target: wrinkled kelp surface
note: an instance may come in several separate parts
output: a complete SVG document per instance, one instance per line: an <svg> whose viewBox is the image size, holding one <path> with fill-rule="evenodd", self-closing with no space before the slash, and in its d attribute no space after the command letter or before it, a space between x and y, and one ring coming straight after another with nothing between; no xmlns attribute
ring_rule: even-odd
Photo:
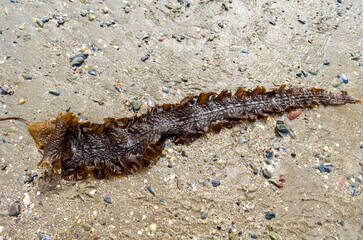
<svg viewBox="0 0 363 240"><path fill-rule="evenodd" d="M271 114L277 114L293 109L311 107L318 105L340 105L359 102L343 92L339 96L317 88L308 89L296 88L287 88L283 86L268 92L262 87L247 91L241 88L233 95L228 90L220 93L202 93L198 96L187 97L178 104L166 104L149 109L147 113L140 116L118 119L106 118L104 124L98 124L87 122L78 122L78 118L71 113L59 114L56 120L36 123L28 123L28 129L40 148L44 150L44 157L38 165L52 170L56 173L60 174L67 180L80 180L92 175L97 178L104 178L110 176L120 176L134 173L154 162L161 154L165 141L170 138L177 144L189 144L206 133L211 132L218 132L224 127L232 127L241 120L254 121L258 118L266 118Z"/></svg>

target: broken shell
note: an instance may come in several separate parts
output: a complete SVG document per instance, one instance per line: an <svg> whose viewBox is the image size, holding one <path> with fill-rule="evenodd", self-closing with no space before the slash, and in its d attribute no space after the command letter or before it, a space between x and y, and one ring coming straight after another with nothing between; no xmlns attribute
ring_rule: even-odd
<svg viewBox="0 0 363 240"><path fill-rule="evenodd" d="M79 54L78 54L70 58L71 64L71 66L79 66L88 58L88 54L86 53L81 53Z"/></svg>
<svg viewBox="0 0 363 240"><path fill-rule="evenodd" d="M276 122L276 126L275 131L278 136L283 137L284 134L288 134L289 132L289 131L286 127L284 122L280 120L277 120Z"/></svg>

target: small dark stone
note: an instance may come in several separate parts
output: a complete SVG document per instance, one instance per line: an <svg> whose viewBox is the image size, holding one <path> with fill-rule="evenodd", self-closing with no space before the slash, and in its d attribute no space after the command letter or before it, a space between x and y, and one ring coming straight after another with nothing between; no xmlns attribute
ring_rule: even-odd
<svg viewBox="0 0 363 240"><path fill-rule="evenodd" d="M203 212L201 215L201 219L204 220L207 218L208 214L208 212Z"/></svg>
<svg viewBox="0 0 363 240"><path fill-rule="evenodd" d="M184 82L188 82L188 79L184 78L180 79Z"/></svg>
<svg viewBox="0 0 363 240"><path fill-rule="evenodd" d="M19 215L21 210L20 205L19 203L14 203L10 205L9 214L9 216L17 216Z"/></svg>
<svg viewBox="0 0 363 240"><path fill-rule="evenodd" d="M184 158L186 156L186 152L183 150L181 153L181 154Z"/></svg>
<svg viewBox="0 0 363 240"><path fill-rule="evenodd" d="M224 28L224 26L223 22L221 22L217 25L222 29Z"/></svg>
<svg viewBox="0 0 363 240"><path fill-rule="evenodd" d="M342 226L344 226L344 220L343 220L338 223Z"/></svg>
<svg viewBox="0 0 363 240"><path fill-rule="evenodd" d="M2 30L0 30L0 35L2 35Z"/></svg>
<svg viewBox="0 0 363 240"><path fill-rule="evenodd" d="M172 34L172 38L176 39L179 43L180 42L185 39L185 37L177 34Z"/></svg>
<svg viewBox="0 0 363 240"><path fill-rule="evenodd" d="M265 156L267 157L265 158L272 159L273 157L273 152L269 151L267 152L266 152Z"/></svg>
<svg viewBox="0 0 363 240"><path fill-rule="evenodd" d="M291 155L294 159L296 157L296 153L291 153Z"/></svg>
<svg viewBox="0 0 363 240"><path fill-rule="evenodd" d="M322 164L320 164L318 168L321 173L325 172L330 173L331 171L331 169L327 167L326 167Z"/></svg>
<svg viewBox="0 0 363 240"><path fill-rule="evenodd" d="M308 77L308 74L303 71L301 71L304 76L304 77Z"/></svg>
<svg viewBox="0 0 363 240"><path fill-rule="evenodd" d="M59 24L57 25L62 25L66 22L65 21L62 17L61 19L59 19L57 23Z"/></svg>
<svg viewBox="0 0 363 240"><path fill-rule="evenodd" d="M264 212L265 214L265 218L268 220L270 220L276 217L276 214L272 212L268 211L269 212Z"/></svg>
<svg viewBox="0 0 363 240"><path fill-rule="evenodd" d="M302 77L302 73L297 73L296 76L298 77Z"/></svg>
<svg viewBox="0 0 363 240"><path fill-rule="evenodd" d="M28 179L23 182L25 183L29 183L33 182L35 177L38 176L36 172L33 172L28 178Z"/></svg>
<svg viewBox="0 0 363 240"><path fill-rule="evenodd" d="M105 202L109 204L112 204L111 196L107 194L104 199Z"/></svg>
<svg viewBox="0 0 363 240"><path fill-rule="evenodd" d="M215 227L218 229L216 230L222 230L222 227L220 226Z"/></svg>
<svg viewBox="0 0 363 240"><path fill-rule="evenodd" d="M45 16L42 20L43 23L47 23L50 19L51 18L46 17Z"/></svg>
<svg viewBox="0 0 363 240"><path fill-rule="evenodd" d="M274 26L276 26L276 23L273 21L269 21L270 24Z"/></svg>
<svg viewBox="0 0 363 240"><path fill-rule="evenodd" d="M255 234L253 233L250 234L251 238L256 239L259 237Z"/></svg>
<svg viewBox="0 0 363 240"><path fill-rule="evenodd" d="M8 165L4 165L1 167L1 170L4 170L2 171L6 170L7 166Z"/></svg>
<svg viewBox="0 0 363 240"><path fill-rule="evenodd" d="M211 182L213 187L217 187L220 186L221 182L220 184L220 180L212 180Z"/></svg>
<svg viewBox="0 0 363 240"><path fill-rule="evenodd" d="M306 24L306 21L299 19L298 18L298 22L302 24Z"/></svg>
<svg viewBox="0 0 363 240"><path fill-rule="evenodd" d="M140 61L144 62L149 59L150 55L148 54L140 59L142 60Z"/></svg>
<svg viewBox="0 0 363 240"><path fill-rule="evenodd" d="M323 62L323 65L330 65L330 62L326 60Z"/></svg>
<svg viewBox="0 0 363 240"><path fill-rule="evenodd" d="M342 3L342 1L341 0L337 0L338 3Z"/></svg>

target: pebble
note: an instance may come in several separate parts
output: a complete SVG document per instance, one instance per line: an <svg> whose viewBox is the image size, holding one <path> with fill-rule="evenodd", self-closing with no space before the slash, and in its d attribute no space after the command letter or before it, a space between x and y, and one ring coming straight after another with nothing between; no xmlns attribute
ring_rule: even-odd
<svg viewBox="0 0 363 240"><path fill-rule="evenodd" d="M208 212L203 212L201 215L201 219L204 220L207 218L208 214Z"/></svg>
<svg viewBox="0 0 363 240"><path fill-rule="evenodd" d="M42 28L44 27L44 23L41 19L37 19L36 22L39 27Z"/></svg>
<svg viewBox="0 0 363 240"><path fill-rule="evenodd" d="M147 187L147 190L154 196L156 196L156 191L155 187L154 187L151 185Z"/></svg>
<svg viewBox="0 0 363 240"><path fill-rule="evenodd" d="M19 26L19 30L24 30L25 28L25 26Z"/></svg>
<svg viewBox="0 0 363 240"><path fill-rule="evenodd" d="M258 236L256 234L252 233L250 233L251 238L256 239L258 239Z"/></svg>
<svg viewBox="0 0 363 240"><path fill-rule="evenodd" d="M61 92L60 90L50 90L49 93L53 95L58 96L62 93Z"/></svg>
<svg viewBox="0 0 363 240"><path fill-rule="evenodd" d="M144 62L149 59L150 55L148 54L140 59L142 60L140 61Z"/></svg>
<svg viewBox="0 0 363 240"><path fill-rule="evenodd" d="M110 10L106 7L104 7L103 10L102 10L104 14L107 14L109 11Z"/></svg>
<svg viewBox="0 0 363 240"><path fill-rule="evenodd" d="M330 62L326 60L323 62L323 65L327 65L325 66L330 65Z"/></svg>
<svg viewBox="0 0 363 240"><path fill-rule="evenodd" d="M292 110L294 111L290 111L287 115L287 119L289 119L291 121L297 118L302 112L302 110Z"/></svg>
<svg viewBox="0 0 363 240"><path fill-rule="evenodd" d="M18 202L15 202L11 204L9 210L9 216L17 216L19 215L21 210L20 205Z"/></svg>
<svg viewBox="0 0 363 240"><path fill-rule="evenodd" d="M104 199L105 202L109 204L112 204L111 197L111 196L107 194Z"/></svg>
<svg viewBox="0 0 363 240"><path fill-rule="evenodd" d="M136 112L140 110L142 105L139 101L136 100L132 102L131 105L133 111Z"/></svg>
<svg viewBox="0 0 363 240"><path fill-rule="evenodd" d="M22 75L25 80L32 80L32 75L28 74L24 74Z"/></svg>
<svg viewBox="0 0 363 240"><path fill-rule="evenodd" d="M82 224L83 229L88 232L91 231L91 226L90 226L86 224Z"/></svg>
<svg viewBox="0 0 363 240"><path fill-rule="evenodd" d="M163 88L162 92L163 91L166 95L167 94L170 92L169 88Z"/></svg>
<svg viewBox="0 0 363 240"><path fill-rule="evenodd" d="M72 74L71 80L76 80L78 77L77 73L76 75L75 73L73 76Z"/></svg>
<svg viewBox="0 0 363 240"><path fill-rule="evenodd" d="M263 168L262 171L263 175L266 179L270 179L273 175L271 171L269 169L265 168Z"/></svg>
<svg viewBox="0 0 363 240"><path fill-rule="evenodd" d="M184 184L183 180L179 179L177 179L177 187L180 191L181 189L182 191Z"/></svg>
<svg viewBox="0 0 363 240"><path fill-rule="evenodd" d="M306 21L299 19L298 18L298 22L302 24L306 24Z"/></svg>
<svg viewBox="0 0 363 240"><path fill-rule="evenodd" d="M97 72L95 70L91 69L89 71L88 69L88 74L89 74L93 76L97 76Z"/></svg>
<svg viewBox="0 0 363 240"><path fill-rule="evenodd" d="M23 98L21 98L18 102L19 105L21 105L25 103L27 101Z"/></svg>
<svg viewBox="0 0 363 240"><path fill-rule="evenodd" d="M14 91L9 87L5 85L6 86L0 86L0 91L1 95L10 95L14 94Z"/></svg>
<svg viewBox="0 0 363 240"><path fill-rule="evenodd" d="M252 168L253 172L254 175L258 174L258 170L256 166L255 165L251 163L250 166Z"/></svg>
<svg viewBox="0 0 363 240"><path fill-rule="evenodd" d="M83 17L87 16L88 12L89 11L83 10L81 13L82 18Z"/></svg>
<svg viewBox="0 0 363 240"><path fill-rule="evenodd" d="M271 159L273 158L273 152L271 151L267 151L265 155L266 158Z"/></svg>
<svg viewBox="0 0 363 240"><path fill-rule="evenodd" d="M271 234L269 234L269 238L272 240L281 240L281 238L279 236Z"/></svg>
<svg viewBox="0 0 363 240"><path fill-rule="evenodd" d="M212 180L211 182L213 187L217 187L220 186L221 182L220 184L220 180Z"/></svg>
<svg viewBox="0 0 363 240"><path fill-rule="evenodd" d="M268 212L264 212L265 216L266 219L269 220L270 220L276 217L276 214L270 211L266 211Z"/></svg>
<svg viewBox="0 0 363 240"><path fill-rule="evenodd" d="M92 21L95 19L95 15L93 14L89 14L89 20Z"/></svg>
<svg viewBox="0 0 363 240"><path fill-rule="evenodd" d="M149 229L151 232L155 232L157 229L156 223L155 225L154 223L149 225Z"/></svg>
<svg viewBox="0 0 363 240"><path fill-rule="evenodd" d="M36 172L33 172L28 178L28 179L23 182L25 183L29 183L33 182L35 177L38 176Z"/></svg>
<svg viewBox="0 0 363 240"><path fill-rule="evenodd" d="M57 25L58 26L63 25L65 22L66 21L62 18L58 20Z"/></svg>
<svg viewBox="0 0 363 240"><path fill-rule="evenodd" d="M273 21L269 21L269 22L272 26L276 26L276 23Z"/></svg>
<svg viewBox="0 0 363 240"><path fill-rule="evenodd" d="M83 44L80 50L82 52L88 51L87 50L87 45L85 44Z"/></svg>
<svg viewBox="0 0 363 240"><path fill-rule="evenodd" d="M318 168L321 173L325 172L330 173L332 171L327 165L321 164L320 164Z"/></svg>
<svg viewBox="0 0 363 240"><path fill-rule="evenodd" d="M88 58L88 54L86 53L82 53L78 54L70 58L71 66L79 66Z"/></svg>
<svg viewBox="0 0 363 240"><path fill-rule="evenodd" d="M348 76L347 78L346 74L342 74L342 82L346 84L348 83Z"/></svg>
<svg viewBox="0 0 363 240"><path fill-rule="evenodd" d="M131 9L130 7L125 7L124 9L125 13L130 13Z"/></svg>

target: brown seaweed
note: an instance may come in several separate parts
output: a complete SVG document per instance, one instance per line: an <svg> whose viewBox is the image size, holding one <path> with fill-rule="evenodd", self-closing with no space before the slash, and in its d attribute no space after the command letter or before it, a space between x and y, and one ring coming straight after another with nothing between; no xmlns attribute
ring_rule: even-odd
<svg viewBox="0 0 363 240"><path fill-rule="evenodd" d="M81 180L91 175L97 178L104 178L110 176L121 176L134 173L153 163L161 154L166 140L171 139L177 144L188 144L209 132L218 132L224 127L230 128L242 120L254 121L259 118L266 119L269 115L282 113L292 109L312 107L318 105L340 105L359 102L362 100L355 100L344 92L338 95L316 88L309 89L297 88L288 88L284 85L277 89L267 91L262 87L247 91L242 87L233 95L228 91L223 91L219 94L211 92L185 98L178 104L166 104L149 109L147 113L139 116L118 119L106 118L104 124L99 124L87 122L79 122L77 117L70 112L64 114L60 113L54 121L50 121L34 123L28 123L28 130L36 142L38 147L44 150L44 156L38 165L52 170L56 173L61 175L67 180Z"/></svg>

